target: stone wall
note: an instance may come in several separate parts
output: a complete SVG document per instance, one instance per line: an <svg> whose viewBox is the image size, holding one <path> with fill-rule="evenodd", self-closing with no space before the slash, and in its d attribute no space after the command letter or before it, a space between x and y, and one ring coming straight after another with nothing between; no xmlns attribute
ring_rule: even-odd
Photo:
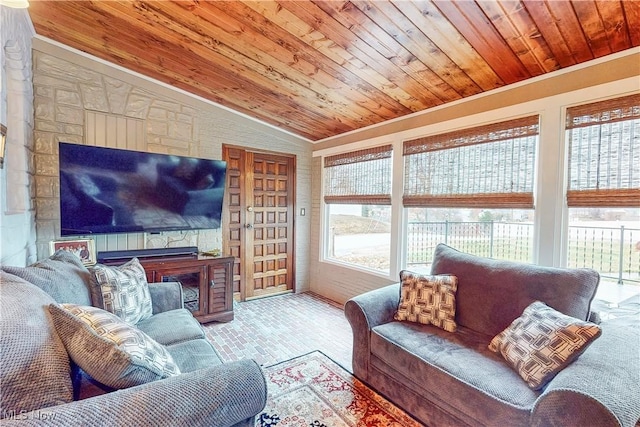
<svg viewBox="0 0 640 427"><path fill-rule="evenodd" d="M194 156L199 156L199 134L197 113L196 109L115 78L110 77L40 51L34 51L34 76L33 80L35 115L35 176L38 254L40 258L48 255L49 241L60 236L58 172L58 141L134 149L152 152ZM171 246L197 246L210 249L219 244L219 232L164 233L160 235L138 235L115 238L107 236L96 236L97 250L116 250ZM89 114L99 117L143 119L145 131L137 140L125 136L111 135L108 126L88 123Z"/></svg>
<svg viewBox="0 0 640 427"><path fill-rule="evenodd" d="M0 262L4 264L23 266L36 260L34 208L32 185L33 171L33 109L31 40L34 33L27 11L0 6L0 122L8 127L4 163L3 168L0 172Z"/></svg>
<svg viewBox="0 0 640 427"><path fill-rule="evenodd" d="M128 142L125 148L118 142L118 147L145 151L212 158L221 158L223 144L262 149L296 155L298 163L297 203L299 207L308 207L310 203L310 176L311 144L305 141L239 115L116 68L111 69L101 62L38 41L34 46L35 136L35 181L38 257L43 258L49 254L49 241L60 237L58 170L57 149L59 141L110 146L117 144L113 138L95 130L98 126L88 122L91 116L123 117L143 120L145 130L142 141ZM222 247L222 234L219 230L95 236L97 250L116 250L174 246L197 246L202 250ZM308 288L308 246L309 224L304 216L296 225L297 240L296 251L296 280L300 290Z"/></svg>

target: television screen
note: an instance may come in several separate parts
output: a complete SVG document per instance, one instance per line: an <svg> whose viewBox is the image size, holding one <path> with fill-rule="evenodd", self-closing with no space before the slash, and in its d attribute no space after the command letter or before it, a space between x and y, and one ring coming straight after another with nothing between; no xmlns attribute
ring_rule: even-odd
<svg viewBox="0 0 640 427"><path fill-rule="evenodd" d="M227 163L223 161L82 145L60 142L59 147L61 236L113 233L144 232L158 232L176 230L213 229L220 227Z"/></svg>

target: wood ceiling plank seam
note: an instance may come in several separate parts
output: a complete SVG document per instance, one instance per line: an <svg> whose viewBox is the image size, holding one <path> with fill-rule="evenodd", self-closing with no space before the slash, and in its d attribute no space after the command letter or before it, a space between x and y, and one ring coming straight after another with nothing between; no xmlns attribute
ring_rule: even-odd
<svg viewBox="0 0 640 427"><path fill-rule="evenodd" d="M571 4L586 37L589 45L593 54L597 58L612 53L609 43L608 35L601 17L600 12L594 0L581 0L579 1L572 1Z"/></svg>
<svg viewBox="0 0 640 427"><path fill-rule="evenodd" d="M563 2L565 7L557 8L555 12L551 9L551 2L534 0L523 0L524 5L539 30L541 35L547 43L555 59L562 68L574 65L578 63L575 54L572 50L569 38L571 32L579 32L571 37L576 44L576 39L583 38L583 47L589 50L588 56L592 57L591 53L582 32L582 27L575 27L576 21L572 8Z"/></svg>
<svg viewBox="0 0 640 427"><path fill-rule="evenodd" d="M351 1L315 0L314 3L326 13L343 26L355 34L363 41L377 51L387 59L398 58L403 62L407 63L415 59L412 54L405 49L394 40L390 43L388 43L390 36L374 23L354 5Z"/></svg>
<svg viewBox="0 0 640 427"><path fill-rule="evenodd" d="M179 64L186 62L191 64L203 58L198 53L188 49L184 51L179 50L182 46L180 43L176 44L168 44L166 41L162 47L164 58L168 58L173 57L175 62ZM230 85L235 88L240 87L247 84L247 78L238 73L228 73L228 70L220 67L217 63L207 61L204 65L215 68L220 68L221 73L228 81L223 87ZM262 88L258 87L259 89L257 92L262 94L272 100L277 99L289 108L296 108L298 103L291 103L289 98L281 94L266 87ZM116 10L116 14L111 17L110 21L110 25L114 24L116 27L120 27L119 18L127 14L118 14ZM130 41L134 41L136 36L131 37ZM202 85L205 82L197 82ZM189 66L190 71L193 66ZM183 75L189 75L187 72ZM155 39L153 35L150 36Z"/></svg>
<svg viewBox="0 0 640 427"><path fill-rule="evenodd" d="M476 83L483 90L490 90L504 85L503 81L461 34L439 11L430 0L423 0L410 2L402 0L392 0L394 5L400 10L420 29L428 29L430 39Z"/></svg>
<svg viewBox="0 0 640 427"><path fill-rule="evenodd" d="M381 116L359 104L354 104L354 101L344 96L338 91L330 91L326 88L324 88L322 93L313 93L313 97L325 97L333 100L330 106L332 107L337 105L339 108L333 108L334 110L338 110L346 117L352 117L359 121L363 125L377 123L390 117L391 117L391 113L384 116ZM282 73L292 74L291 68L282 71ZM298 72L294 70L293 74L297 74ZM310 81L313 85L313 80Z"/></svg>
<svg viewBox="0 0 640 427"><path fill-rule="evenodd" d="M447 19L462 33L465 38L501 78L507 84L518 82L530 77L528 71L509 47L479 7L476 2L470 1L453 2L441 0L434 0L434 4Z"/></svg>
<svg viewBox="0 0 640 427"><path fill-rule="evenodd" d="M93 47L102 48L113 55L125 58L125 64L129 65L134 62L139 64L138 71L160 81L167 82L172 85L223 105L230 105L226 97L219 95L220 91L213 94L209 88L194 82L184 83L182 78L171 73L165 68L158 69L156 63L143 60L142 56L131 52L132 47L128 43L126 51L118 48L115 43L120 38L114 38L114 42L105 45L91 38L86 41L85 47ZM282 118L281 122L273 119L273 115L262 112L255 103L262 105L264 110L269 111L263 107L274 104L273 100L269 99L254 100L250 103L239 98L231 88L229 97L235 101L234 108L238 111L278 127L293 129L297 134L302 135L312 140L319 138L320 131L309 132L312 127L301 122L285 120L286 117L296 114L298 110L284 110L283 116L275 116ZM44 30L51 32L45 36L55 36L59 31L61 23L65 25L64 18L59 18L54 28ZM84 30L83 24L71 19L68 24L80 29ZM307 120L307 123L315 124L320 129L326 129L326 125L318 126L324 122L317 120L311 121ZM65 44L72 46L76 43L76 39L63 39ZM100 49L95 55L109 61L111 56L100 55ZM322 135L330 136L334 135L336 131L327 130ZM86 30L89 31L96 26L87 26ZM83 49L92 55L92 49Z"/></svg>
<svg viewBox="0 0 640 427"><path fill-rule="evenodd" d="M345 50L341 44L320 31L326 39L331 40L331 49L326 49L323 45L315 43L306 36L312 32L303 25L315 30L316 18L309 14L307 9L309 5L305 4L304 8L298 6L298 2L283 2L282 8L278 8L279 3L271 2L248 2L249 7L268 17L273 22L307 44L335 61L387 95L413 111L417 111L440 104L441 100L435 101L433 97L424 96L424 92L429 90L402 72L395 74L389 71L387 60L381 55L375 60L358 49ZM339 56L347 61L342 61L336 57L335 51L348 52ZM299 17L289 10L294 8Z"/></svg>
<svg viewBox="0 0 640 427"><path fill-rule="evenodd" d="M546 42L541 36L535 24L520 0L499 0L495 2L479 2L480 6L512 49L532 75L537 76L560 68Z"/></svg>
<svg viewBox="0 0 640 427"><path fill-rule="evenodd" d="M180 30L187 27L183 25L176 25L171 19L166 19L164 23L158 20L154 20L148 15L145 16L141 16L139 20L143 22L146 17L147 23L160 25L157 29L165 32L170 36L178 33L182 38L181 42L176 46L185 46L187 51L192 53L198 58L207 58L212 51L220 56L219 60L232 59L236 61L242 62L240 57L228 57L214 47L210 47L206 44L196 43L191 42L198 39L194 37L194 32L187 33ZM242 71L247 71L250 75L250 79L243 78L244 73L234 72L233 75L242 78L238 81L248 80L255 82L259 78L259 74L245 64L241 64L245 67ZM261 80L261 84L267 88L272 85L271 90L278 90L272 81ZM234 68L234 62L230 62L224 65L221 71L228 71L227 67ZM215 68L221 66L216 61L212 61L204 60ZM295 85L295 89L304 85ZM168 50L170 51L174 49L175 45ZM125 15L127 10L122 10ZM150 34L151 38L155 36ZM198 49L199 45L202 49Z"/></svg>
<svg viewBox="0 0 640 427"><path fill-rule="evenodd" d="M268 87L277 92L282 86L289 90L288 95L296 99L301 99L300 104L308 104L306 108L317 108L324 111L338 112L340 118L345 118L352 122L351 127L357 127L379 122L382 118L369 110L357 106L349 105L345 98L332 97L328 100L329 96L326 90L322 93L314 91L312 84L301 83L295 78L289 78L293 75L299 79L302 73L292 73L291 69L281 71L272 65L263 64L246 55L239 54L236 50L220 42L220 46L211 46L210 49L228 59L233 60L224 67L232 69L236 68L235 62L242 64L243 69L236 72L242 75L247 74L252 75L252 81L259 82L263 86ZM192 34L183 34L193 40L208 36L196 33L192 30ZM334 118L329 112L326 118L330 119Z"/></svg>
<svg viewBox="0 0 640 427"><path fill-rule="evenodd" d="M344 35L343 47L349 50L349 43L358 44L363 51L375 60L374 64L379 63L391 70L395 67L424 87L441 102L458 99L462 97L460 93L445 80L439 76L413 53L386 32L385 28L377 24L353 2L348 2L351 7L339 9L327 2L321 2L316 6L335 21L335 25ZM371 43L371 37L366 36L375 30L377 39L375 43ZM348 19L348 15L355 16L357 14L361 15L354 19ZM386 68L381 71L388 75Z"/></svg>
<svg viewBox="0 0 640 427"><path fill-rule="evenodd" d="M629 32L632 46L640 46L640 2L636 1L632 2L626 1L622 2L623 10L627 24L627 28Z"/></svg>
<svg viewBox="0 0 640 427"><path fill-rule="evenodd" d="M315 76L326 84L328 88L334 92L345 93L349 95L344 98L361 106L384 118L393 117L411 112L411 110L385 95L363 80L349 71L343 69L339 69L337 65L331 61L323 64L319 63L313 65L317 74ZM288 45L292 45L290 50L297 50L296 56L296 60L288 66L295 68L300 61L311 60L310 55L303 50L309 47L305 44L296 40L292 39L279 48L286 49ZM281 31L285 31L269 21L266 22ZM224 11L228 14L231 12L228 9ZM340 83L336 88L335 84L336 82ZM278 36L273 39L280 39Z"/></svg>
<svg viewBox="0 0 640 427"><path fill-rule="evenodd" d="M452 90L445 81L435 75L428 67L382 29L350 2L345 5L322 1L323 2L314 2L336 21L353 33L361 40L401 70L411 76L420 84L428 88L432 87L436 89L438 84L447 86L444 91ZM442 100L442 95L437 98ZM455 97L460 98L456 93Z"/></svg>
<svg viewBox="0 0 640 427"><path fill-rule="evenodd" d="M434 106L451 99L460 99L460 96L453 87L424 64L417 60L415 56L387 34L384 43L386 47L380 51L375 46L381 43L370 43L366 37L370 32L356 32L351 24L340 18L345 12L329 7L326 2L315 6L314 12L323 14L326 18L323 23L328 28L328 32L332 33L339 37L339 40L334 39L342 48L352 53L383 75L386 79L395 83L427 106ZM386 34L383 29L367 17L369 21L367 27L378 27L381 31L376 33L380 36ZM387 54L392 43L395 51L390 58ZM355 9L347 9L347 13L353 14ZM414 59L407 62L407 58ZM353 2L349 4L356 6Z"/></svg>
<svg viewBox="0 0 640 427"><path fill-rule="evenodd" d="M393 4L389 2L362 0L354 1L355 5L386 31L406 49L412 53L418 60L422 62L429 71L436 75L455 91L459 97L471 96L480 92L481 88L453 61L419 28ZM450 97L448 99L456 100L460 98Z"/></svg>
<svg viewBox="0 0 640 427"><path fill-rule="evenodd" d="M296 101L291 96L280 93L273 81L260 76L250 69L240 70L235 70L238 66L231 62L224 66L217 62L206 61L206 66L220 69L221 73L228 78L230 74L238 79L240 85L257 85L258 91L267 97L272 97L289 109L299 110L301 106L305 106L304 111L308 111L319 120L326 121L325 127L331 126L335 130L341 129L344 131L355 127L362 122L362 117L353 115L355 117L344 116L339 119L333 116L332 110L316 104L312 104L309 100L319 99L314 95L308 98L304 97L295 97L301 101ZM184 48L193 55L194 59L206 58L210 52L210 48L204 47L204 51L199 52L198 43L178 43L177 45L169 46L167 50L172 52ZM170 33L172 31L179 31L183 26L168 22L174 29L163 26L163 22L153 19L148 14L140 18L151 19L149 23L160 25L156 29ZM180 34L188 40L192 40L193 34ZM119 10L115 7L116 12L121 12L120 16L126 14L127 10ZM302 89L302 86L297 85L297 89ZM248 82L245 74L249 74ZM348 117L351 123L346 122ZM318 111L315 107L321 107Z"/></svg>
<svg viewBox="0 0 640 427"><path fill-rule="evenodd" d="M598 0L596 4L602 24L607 35L608 44L610 48L611 53L621 51L630 48L632 45L622 5L621 0L612 1L612 0L602 1L604 0Z"/></svg>
<svg viewBox="0 0 640 427"><path fill-rule="evenodd" d="M385 95L351 72L340 67L332 61L326 61L322 63L315 64L316 70L324 72L320 77L325 76L332 79L336 79L340 82L345 84L345 87L334 87L333 90L339 90L349 92L349 98L354 99L362 105L367 105L367 109L372 107L368 105L368 100L372 100L377 105L376 109L386 109L395 110L397 115L398 107L407 113L411 111L396 101ZM285 42L283 37L279 36L273 38L282 41L283 48L297 51L296 54L299 60L307 60L311 61L317 59L311 54L307 53L309 46L295 38L291 38L289 34L266 18L261 16L265 20L265 24L286 34L290 38ZM327 78L327 85L332 84ZM365 98L362 97L366 94Z"/></svg>

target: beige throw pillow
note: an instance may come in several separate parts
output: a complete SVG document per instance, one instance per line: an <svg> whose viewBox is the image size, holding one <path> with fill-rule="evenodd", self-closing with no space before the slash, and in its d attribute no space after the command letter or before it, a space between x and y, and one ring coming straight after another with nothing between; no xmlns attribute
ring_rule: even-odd
<svg viewBox="0 0 640 427"><path fill-rule="evenodd" d="M152 314L152 304L145 271L137 258L134 258L121 266L107 266L99 264L90 269L95 279L94 286L98 286L102 299L102 305L104 309L116 315L129 324L135 324L142 320L149 318Z"/></svg>
<svg viewBox="0 0 640 427"><path fill-rule="evenodd" d="M434 325L449 332L455 332L457 328L455 320L457 281L456 276L450 275L421 275L404 270L400 273L401 285L399 306L394 318L401 321L408 321Z"/></svg>
<svg viewBox="0 0 640 427"><path fill-rule="evenodd" d="M95 307L70 304L55 305L51 304L49 308L56 330L73 361L84 371L97 381L110 387L120 389L134 386L180 374L180 370L166 348L141 331L125 322L113 314Z"/></svg>
<svg viewBox="0 0 640 427"><path fill-rule="evenodd" d="M527 383L530 388L537 390L542 388L558 373L578 357L601 333L601 329L598 325L571 317L557 311L541 302L537 301L529 305L520 317L516 319L503 331L494 337L488 346L491 351L501 354L505 359Z"/></svg>

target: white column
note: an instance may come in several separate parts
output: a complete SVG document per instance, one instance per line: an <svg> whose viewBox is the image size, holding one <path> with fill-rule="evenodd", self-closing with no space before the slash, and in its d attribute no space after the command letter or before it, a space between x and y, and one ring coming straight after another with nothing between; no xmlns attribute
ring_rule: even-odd
<svg viewBox="0 0 640 427"><path fill-rule="evenodd" d="M565 163L566 159L565 152L563 120L564 116L561 106L550 102L540 114L540 129L536 187L535 198L536 208L534 234L534 263L547 266L563 266L562 251L562 243L565 239L565 229L563 223L565 215L564 202Z"/></svg>

